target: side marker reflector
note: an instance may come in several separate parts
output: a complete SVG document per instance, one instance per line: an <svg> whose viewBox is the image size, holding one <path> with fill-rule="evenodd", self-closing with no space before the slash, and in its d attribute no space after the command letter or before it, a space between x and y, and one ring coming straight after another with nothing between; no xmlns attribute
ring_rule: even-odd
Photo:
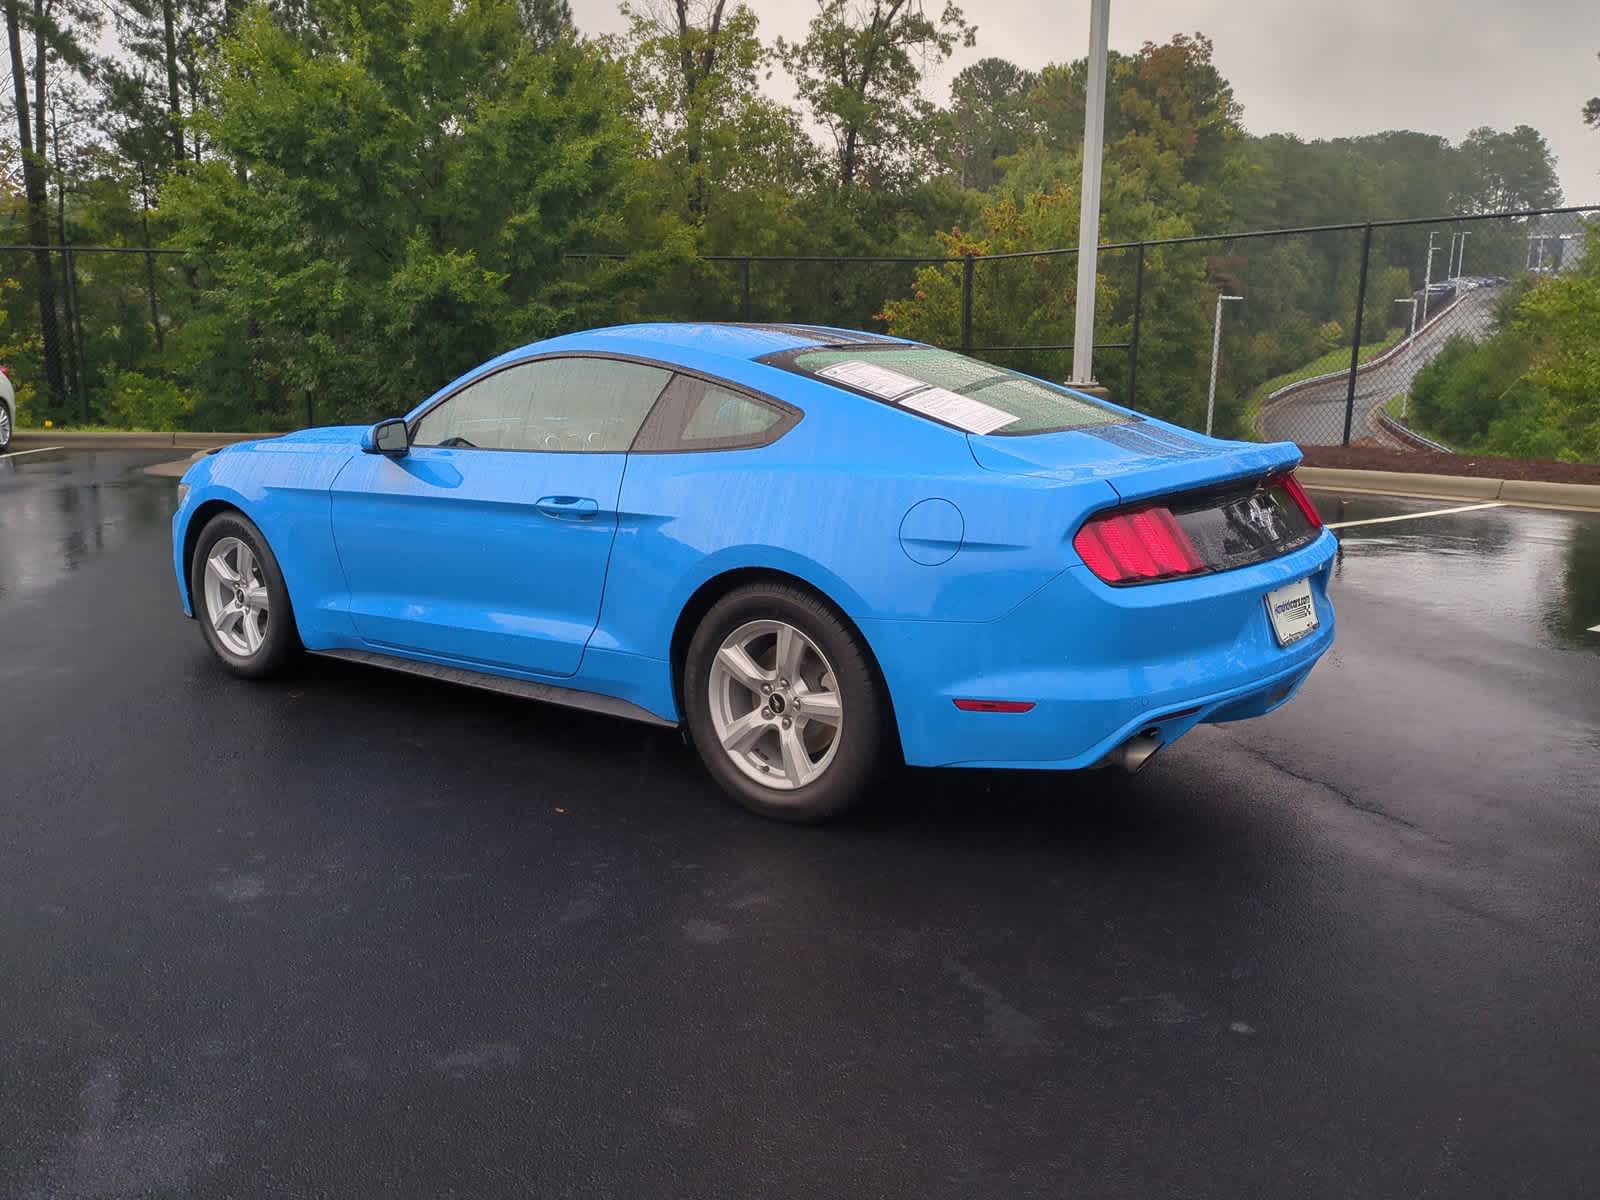
<svg viewBox="0 0 1600 1200"><path fill-rule="evenodd" d="M1011 700L955 699L954 703L959 710L968 712L1023 713L1030 711L1036 706L1035 702Z"/></svg>

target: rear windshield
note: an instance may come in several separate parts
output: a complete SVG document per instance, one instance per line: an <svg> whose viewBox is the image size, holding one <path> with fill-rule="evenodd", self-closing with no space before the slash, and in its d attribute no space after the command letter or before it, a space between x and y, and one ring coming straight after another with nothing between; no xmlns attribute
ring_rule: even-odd
<svg viewBox="0 0 1600 1200"><path fill-rule="evenodd" d="M917 345L856 346L789 351L762 360L908 410L974 434L1020 435L1069 430L1135 419L1051 384L953 352Z"/></svg>

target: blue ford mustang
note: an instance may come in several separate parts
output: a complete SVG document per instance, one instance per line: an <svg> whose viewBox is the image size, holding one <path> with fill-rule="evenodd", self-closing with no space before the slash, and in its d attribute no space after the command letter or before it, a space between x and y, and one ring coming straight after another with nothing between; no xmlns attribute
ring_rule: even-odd
<svg viewBox="0 0 1600 1200"><path fill-rule="evenodd" d="M369 427L320 428L231 447L199 460L184 477L172 532L181 600L220 660L240 676L266 676L302 649L660 724L685 723L712 776L748 808L792 820L821 820L860 799L876 767L899 758L913 765L1064 769L1116 764L1131 769L1197 724L1255 717L1286 701L1331 643L1335 626L1326 591L1335 541L1292 476L1297 449L1208 439L1059 386L915 342L812 325L651 324L596 330L534 343L480 366L397 418Z"/></svg>

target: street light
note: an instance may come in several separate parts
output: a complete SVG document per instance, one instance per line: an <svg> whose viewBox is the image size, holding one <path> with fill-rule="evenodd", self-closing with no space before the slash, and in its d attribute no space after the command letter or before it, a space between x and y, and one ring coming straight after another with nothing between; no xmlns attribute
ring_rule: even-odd
<svg viewBox="0 0 1600 1200"><path fill-rule="evenodd" d="M1456 277L1459 279L1464 273L1464 259L1465 241L1469 234L1466 230L1460 233L1460 247L1459 256L1456 268Z"/></svg>
<svg viewBox="0 0 1600 1200"><path fill-rule="evenodd" d="M1075 324L1073 347L1072 382L1084 384L1094 381L1092 366L1105 100L1108 52L1109 0L1091 0L1084 146L1080 201Z"/></svg>
<svg viewBox="0 0 1600 1200"><path fill-rule="evenodd" d="M1214 321L1214 333L1211 360L1205 434L1211 437L1213 426L1221 323L1223 303L1227 301L1240 301L1244 297L1218 293Z"/></svg>
<svg viewBox="0 0 1600 1200"><path fill-rule="evenodd" d="M1410 383L1415 374L1414 366L1417 311L1417 300L1413 297L1393 300L1394 304L1405 304L1410 306L1410 329L1407 339L1407 364L1409 369L1406 390L1402 397L1401 421L1406 420L1407 416Z"/></svg>
<svg viewBox="0 0 1600 1200"><path fill-rule="evenodd" d="M1431 264L1437 248L1433 245L1436 232L1430 231L1429 235L1428 250L1425 273L1425 280L1423 292L1422 323L1425 327L1427 321L1427 312L1431 283Z"/></svg>

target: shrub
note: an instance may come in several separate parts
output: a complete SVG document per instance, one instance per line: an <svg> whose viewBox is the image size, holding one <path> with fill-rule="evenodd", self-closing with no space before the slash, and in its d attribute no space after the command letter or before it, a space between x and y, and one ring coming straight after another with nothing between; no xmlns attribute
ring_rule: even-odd
<svg viewBox="0 0 1600 1200"><path fill-rule="evenodd" d="M160 431L174 431L185 427L195 405L194 399L169 380L154 378L130 371L122 371L111 376L105 414L110 423L127 428Z"/></svg>

